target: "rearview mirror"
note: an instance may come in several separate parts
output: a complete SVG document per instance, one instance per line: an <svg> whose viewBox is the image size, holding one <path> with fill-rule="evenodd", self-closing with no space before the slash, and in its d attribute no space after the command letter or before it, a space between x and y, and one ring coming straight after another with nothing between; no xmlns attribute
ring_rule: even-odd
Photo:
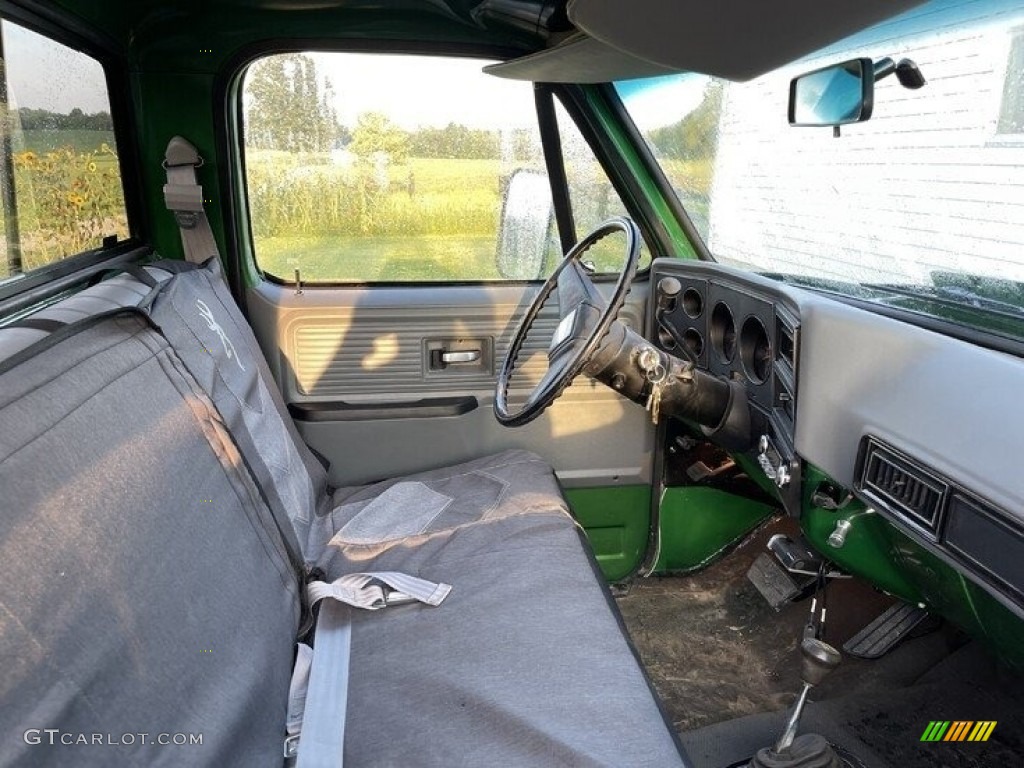
<svg viewBox="0 0 1024 768"><path fill-rule="evenodd" d="M790 124L796 126L837 126L869 120L872 114L875 75L872 58L858 58L827 67L797 77L791 80L788 115Z"/></svg>

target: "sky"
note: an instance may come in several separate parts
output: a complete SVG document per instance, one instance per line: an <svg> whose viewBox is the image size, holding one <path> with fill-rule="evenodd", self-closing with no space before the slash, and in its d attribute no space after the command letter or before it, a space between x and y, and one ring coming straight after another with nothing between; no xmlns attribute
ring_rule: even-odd
<svg viewBox="0 0 1024 768"><path fill-rule="evenodd" d="M429 126L442 127L452 122L472 128L505 128L536 127L536 120L532 84L502 79L482 73L482 67L492 62L478 59L454 59L438 57L353 53L314 53L319 74L330 79L336 95L335 105L339 119L346 126L353 127L359 114L370 111L384 112L395 123L407 129Z"/></svg>
<svg viewBox="0 0 1024 768"><path fill-rule="evenodd" d="M637 80L624 81L616 84L616 89L637 125L645 131L671 124L680 120L697 107L703 100L708 79L705 75L680 74Z"/></svg>
<svg viewBox="0 0 1024 768"><path fill-rule="evenodd" d="M100 64L86 55L4 20L2 25L4 54L7 63L10 102L16 108L37 108L66 114L76 107L89 114L110 110L105 78Z"/></svg>

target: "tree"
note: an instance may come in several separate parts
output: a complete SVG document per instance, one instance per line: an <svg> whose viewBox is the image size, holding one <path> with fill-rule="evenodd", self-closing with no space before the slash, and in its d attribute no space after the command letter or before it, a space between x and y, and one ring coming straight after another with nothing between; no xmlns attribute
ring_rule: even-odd
<svg viewBox="0 0 1024 768"><path fill-rule="evenodd" d="M465 159L495 159L499 157L499 137L497 132L480 129L471 129L461 124L449 123L445 128L430 127L422 127L410 135L410 154L415 157L426 158Z"/></svg>
<svg viewBox="0 0 1024 768"><path fill-rule="evenodd" d="M320 81L313 58L307 55L297 53L265 57L255 64L246 82L247 96L247 137L250 145L258 148L294 151L325 151L331 148L339 137L339 127L333 103L333 90L329 80Z"/></svg>
<svg viewBox="0 0 1024 768"><path fill-rule="evenodd" d="M391 162L398 164L404 163L408 159L410 142L408 133L392 123L386 115L376 112L368 112L360 115L352 132L352 139L348 148L362 160L368 160L377 152L387 155Z"/></svg>
<svg viewBox="0 0 1024 768"><path fill-rule="evenodd" d="M692 161L708 160L714 157L717 146L718 128L722 103L722 85L715 81L708 81L702 102L684 117L675 123L651 131L650 140L661 156L673 159Z"/></svg>

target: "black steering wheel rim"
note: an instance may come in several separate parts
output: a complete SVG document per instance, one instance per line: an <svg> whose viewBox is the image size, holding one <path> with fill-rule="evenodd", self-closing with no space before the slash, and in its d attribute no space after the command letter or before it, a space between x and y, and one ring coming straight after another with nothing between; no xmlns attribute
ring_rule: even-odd
<svg viewBox="0 0 1024 768"><path fill-rule="evenodd" d="M638 268L641 238L639 231L632 221L624 217L615 217L604 222L581 240L569 251L543 285L521 320L509 346L497 378L494 405L495 415L500 424L511 427L523 426L540 416L560 395L583 369L611 327L624 303ZM575 345L575 349L556 376L546 383L542 381L531 393L523 407L513 413L508 406L508 391L517 358L533 324L565 270L578 263L587 251L605 237L620 231L626 235L624 264L612 293L593 328L585 340ZM589 278L582 269L576 273L589 282Z"/></svg>

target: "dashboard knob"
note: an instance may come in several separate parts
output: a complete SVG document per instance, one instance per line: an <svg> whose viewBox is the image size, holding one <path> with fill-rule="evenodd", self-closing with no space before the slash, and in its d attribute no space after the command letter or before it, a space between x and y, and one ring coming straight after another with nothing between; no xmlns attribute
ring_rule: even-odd
<svg viewBox="0 0 1024 768"><path fill-rule="evenodd" d="M670 310L674 307L676 298L680 293L682 289L682 285L679 280L673 277L665 277L658 281L657 290L658 293L657 302L659 310Z"/></svg>

